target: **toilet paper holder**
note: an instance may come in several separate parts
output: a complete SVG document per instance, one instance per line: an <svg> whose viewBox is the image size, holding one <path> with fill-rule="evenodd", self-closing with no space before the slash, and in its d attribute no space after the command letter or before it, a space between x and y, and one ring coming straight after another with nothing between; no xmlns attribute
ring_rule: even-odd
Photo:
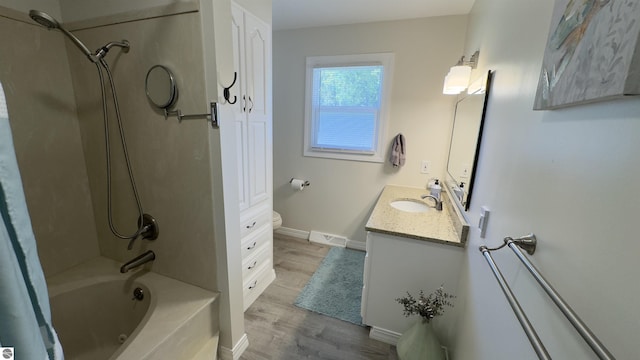
<svg viewBox="0 0 640 360"><path fill-rule="evenodd" d="M306 187L310 186L310 182L306 180L304 182L304 186ZM291 178L289 182L291 184L295 178Z"/></svg>

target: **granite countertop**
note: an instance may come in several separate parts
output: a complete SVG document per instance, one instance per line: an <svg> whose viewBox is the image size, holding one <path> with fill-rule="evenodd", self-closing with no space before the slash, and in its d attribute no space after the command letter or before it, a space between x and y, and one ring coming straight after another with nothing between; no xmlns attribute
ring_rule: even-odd
<svg viewBox="0 0 640 360"><path fill-rule="evenodd" d="M457 214L451 203L447 193L443 190L441 197L443 201L443 211L435 210L433 199L421 200L420 195L429 194L429 190L424 189L392 185L387 185L382 192L366 225L366 230L369 231L422 240L441 243L454 246L465 247L469 224L461 224L457 218ZM395 200L407 200L407 199L425 202L431 209L422 213L414 213L402 211L394 208L389 204Z"/></svg>

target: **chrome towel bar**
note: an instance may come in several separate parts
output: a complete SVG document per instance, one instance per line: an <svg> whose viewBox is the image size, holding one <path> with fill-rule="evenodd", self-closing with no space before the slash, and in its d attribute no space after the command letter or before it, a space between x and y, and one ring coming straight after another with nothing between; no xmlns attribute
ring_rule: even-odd
<svg viewBox="0 0 640 360"><path fill-rule="evenodd" d="M526 333L540 359L548 359L549 357L541 343L539 344L545 353L544 357L539 353L537 348L539 340L535 332L531 326L510 289L504 278L491 257L490 252L501 248L507 246L512 250L555 304L561 311L598 357L602 360L615 360L615 358L591 331L557 292L540 273L536 267L532 264L520 248L522 248L530 254L534 253L537 245L536 236L533 233L519 238L506 237L502 246L492 249L482 245L479 249L489 263L490 266ZM537 341L533 341L529 332L530 330ZM514 306L513 300L518 309ZM521 314L524 319L521 319Z"/></svg>
<svg viewBox="0 0 640 360"><path fill-rule="evenodd" d="M481 246L480 250L486 259L506 297L521 325L539 359L551 359L551 358L532 325L530 323L526 315L522 309L518 301L512 292L509 286L506 282L502 274L495 263L490 253L490 250L485 246Z"/></svg>
<svg viewBox="0 0 640 360"><path fill-rule="evenodd" d="M540 273L537 269L522 252L512 238L506 241L508 247L512 250L525 266L535 279L578 332L600 359L612 360L616 359L591 331L557 292Z"/></svg>

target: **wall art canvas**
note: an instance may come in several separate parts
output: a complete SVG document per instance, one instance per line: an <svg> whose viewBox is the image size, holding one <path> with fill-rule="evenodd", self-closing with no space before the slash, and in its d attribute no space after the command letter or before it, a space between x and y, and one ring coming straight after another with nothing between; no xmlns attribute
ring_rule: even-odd
<svg viewBox="0 0 640 360"><path fill-rule="evenodd" d="M556 0L536 95L534 110L544 110L621 97L627 95L640 95L640 47L639 43L640 27L640 0Z"/></svg>

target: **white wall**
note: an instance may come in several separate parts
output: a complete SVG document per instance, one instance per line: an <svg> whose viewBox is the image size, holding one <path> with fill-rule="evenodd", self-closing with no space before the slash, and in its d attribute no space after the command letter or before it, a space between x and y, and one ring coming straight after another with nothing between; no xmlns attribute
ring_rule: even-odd
<svg viewBox="0 0 640 360"><path fill-rule="evenodd" d="M96 1L97 0L59 0L64 22L72 22L86 20L90 18L114 15L129 12L134 12L146 10L150 8L161 6L177 6L189 3L197 3L197 0L140 0L136 1L124 0Z"/></svg>
<svg viewBox="0 0 640 360"><path fill-rule="evenodd" d="M425 188L428 178L444 174L455 97L442 95L442 82L448 70L462 55L467 16L451 16L410 20L278 31L274 32L274 209L282 214L284 227L307 231L314 230L345 236L351 239L365 241L364 227L374 204L384 185L391 183ZM403 168L396 170L388 163L372 163L303 157L305 66L305 56L395 52L394 80L391 97L391 115L385 142L385 151L393 138L399 131L405 135L407 144L407 161ZM312 185L302 192L295 192L287 185L291 177L309 180ZM431 160L433 172L427 175L419 173L421 160Z"/></svg>
<svg viewBox="0 0 640 360"><path fill-rule="evenodd" d="M521 1L477 0L470 17L466 50L480 49L480 65L477 71L495 70L473 198L470 211L471 224L477 223L480 207L486 204L492 211L486 239L480 239L477 230L471 231L464 274L458 294L457 310L461 312L458 342L452 349L454 359L537 359L478 249L481 244L500 245L504 236L518 236L532 231L538 236L539 247L532 261L593 331L618 359L636 359L638 354L636 337L640 330L640 318L637 256L640 252L637 227L637 215L640 211L640 194L634 185L640 174L640 163L636 155L640 152L640 99L617 100L551 111L531 111L550 22L554 0ZM553 359L586 359L595 358L507 248L493 254Z"/></svg>
<svg viewBox="0 0 640 360"><path fill-rule="evenodd" d="M44 0L0 0L0 5L11 9L25 13L29 13L29 10L34 9L45 12L57 19L61 19L61 10L60 5L58 1Z"/></svg>

